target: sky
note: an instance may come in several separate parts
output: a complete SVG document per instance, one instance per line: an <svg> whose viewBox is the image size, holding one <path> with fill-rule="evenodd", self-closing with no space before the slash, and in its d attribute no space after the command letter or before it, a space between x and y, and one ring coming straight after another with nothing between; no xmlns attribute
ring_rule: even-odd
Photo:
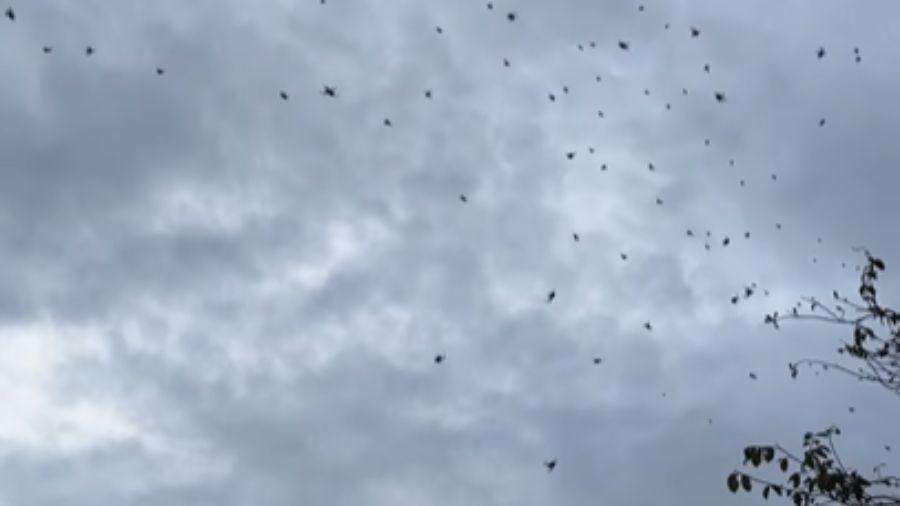
<svg viewBox="0 0 900 506"><path fill-rule="evenodd" d="M733 495L724 486L747 444L777 442L796 449L804 432L839 424L843 459L866 471L883 462L896 472L900 460L882 446L900 447L900 406L893 395L834 374L788 376L787 362L806 357L833 358L846 329L794 322L775 332L762 318L804 296L856 292L860 245L884 259L888 268L879 293L900 296L900 243L895 232L899 162L897 2L656 0L603 2L519 0L419 0L121 1L10 0L17 19L0 24L0 406L0 505L479 505L758 504L759 496ZM757 293L732 305L731 297L753 282ZM551 474L541 464L558 460Z"/></svg>

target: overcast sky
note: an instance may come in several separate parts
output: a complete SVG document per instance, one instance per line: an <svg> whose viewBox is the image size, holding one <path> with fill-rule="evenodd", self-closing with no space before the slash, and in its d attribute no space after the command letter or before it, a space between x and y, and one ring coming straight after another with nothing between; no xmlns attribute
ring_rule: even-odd
<svg viewBox="0 0 900 506"><path fill-rule="evenodd" d="M855 291L856 246L865 245L887 262L884 295L900 294L900 242L895 231L900 181L897 2L661 0L599 1L493 0L418 0L124 1L16 0L16 20L0 27L0 505L270 505L345 506L754 504L759 496L732 496L724 485L747 443L800 444L803 432L838 423L844 459L865 470L884 461L896 472L900 461L882 446L900 447L900 405L892 395L839 376L805 374L791 382L785 364L804 355L832 358L842 329L795 323L775 332L762 318L803 296ZM729 298L753 282L758 294L733 306ZM553 457L560 463L549 475L541 463ZM322 95L323 85L336 86L337 98Z"/></svg>

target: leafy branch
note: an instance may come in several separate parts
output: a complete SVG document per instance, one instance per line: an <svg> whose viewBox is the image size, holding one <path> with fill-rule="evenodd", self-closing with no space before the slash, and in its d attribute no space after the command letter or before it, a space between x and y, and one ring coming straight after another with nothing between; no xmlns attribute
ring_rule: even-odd
<svg viewBox="0 0 900 506"><path fill-rule="evenodd" d="M734 493L740 491L751 492L755 484L761 487L763 498L767 500L771 494L790 499L798 506L837 504L852 506L864 505L877 506L900 505L900 497L891 493L900 487L900 477L881 475L877 467L872 471L876 476L866 477L845 466L835 447L834 436L841 434L840 428L833 426L817 433L807 433L804 437L802 454L796 455L779 445L749 446L744 449L744 466L752 465L755 469L777 460L777 464L784 478L768 480L736 470L727 476L726 485Z"/></svg>
<svg viewBox="0 0 900 506"><path fill-rule="evenodd" d="M833 290L834 305L830 306L815 297L807 297L785 313L774 312L765 316L765 322L778 329L784 320L810 320L852 327L852 339L843 341L838 353L857 360L862 363L854 368L831 361L806 358L788 364L791 376L796 378L802 365L827 371L833 369L852 376L861 381L877 383L894 394L900 395L900 314L880 303L877 297L876 282L886 266L882 260L873 256L866 249L860 249L866 256L867 263L861 270L859 292L861 302L853 301ZM808 312L800 311L807 306Z"/></svg>
<svg viewBox="0 0 900 506"><path fill-rule="evenodd" d="M752 491L754 485L762 487L762 495L767 500L772 493L790 500L797 506L840 504L846 506L900 506L900 477L882 475L882 465L876 466L869 477L845 465L835 446L834 437L842 434L839 428L832 426L819 433L805 433L801 453L795 454L779 445L749 446L744 449L744 467L751 465L755 468L777 461L782 479L768 480L737 470L728 475L725 485L734 493ZM885 267L884 261L859 248L865 255L866 263L861 269L858 302L833 291L833 306L813 297L805 298L785 313L774 312L765 316L765 322L778 329L784 320L816 321L851 327L851 338L843 341L837 352L858 362L855 367L827 360L807 358L788 364L791 377L796 378L801 366L839 371L860 380L879 385L895 395L900 395L900 315L878 301L876 283Z"/></svg>

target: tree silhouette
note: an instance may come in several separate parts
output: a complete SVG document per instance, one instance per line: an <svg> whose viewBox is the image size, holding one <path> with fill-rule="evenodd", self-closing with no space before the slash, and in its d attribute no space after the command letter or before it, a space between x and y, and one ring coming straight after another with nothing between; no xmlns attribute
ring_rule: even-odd
<svg viewBox="0 0 900 506"><path fill-rule="evenodd" d="M734 494L740 491L751 492L755 484L760 487L764 500L773 495L791 500L797 506L835 504L850 505L900 506L900 477L883 475L879 464L868 477L844 464L833 440L842 433L838 427L832 426L820 432L808 432L803 436L802 452L794 453L779 445L747 446L744 450L744 466L759 467L776 461L783 478L768 480L736 470L727 476L726 485ZM824 371L835 370L849 375L861 381L877 384L895 395L900 395L900 315L894 310L884 306L878 301L876 285L879 274L885 270L885 263L864 249L858 249L865 254L866 263L861 269L859 293L862 302L855 302L833 291L834 306L830 306L813 297L806 298L784 314L777 312L765 315L765 322L778 329L784 320L812 320L851 327L852 339L843 342L837 353L851 358L857 365L849 366L827 360L807 358L788 364L791 377L796 378L801 367L819 368ZM808 305L808 312L800 311Z"/></svg>

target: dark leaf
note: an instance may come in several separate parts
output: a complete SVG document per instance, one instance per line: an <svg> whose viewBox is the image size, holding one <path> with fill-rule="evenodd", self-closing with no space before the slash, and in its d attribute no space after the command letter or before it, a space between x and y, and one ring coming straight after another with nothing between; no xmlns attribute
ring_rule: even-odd
<svg viewBox="0 0 900 506"><path fill-rule="evenodd" d="M743 489L747 492L750 492L752 488L752 483L750 477L747 475L741 475L741 485Z"/></svg>
<svg viewBox="0 0 900 506"><path fill-rule="evenodd" d="M729 475L727 479L727 485L729 489L732 493L737 493L739 486L738 476L736 472Z"/></svg>

